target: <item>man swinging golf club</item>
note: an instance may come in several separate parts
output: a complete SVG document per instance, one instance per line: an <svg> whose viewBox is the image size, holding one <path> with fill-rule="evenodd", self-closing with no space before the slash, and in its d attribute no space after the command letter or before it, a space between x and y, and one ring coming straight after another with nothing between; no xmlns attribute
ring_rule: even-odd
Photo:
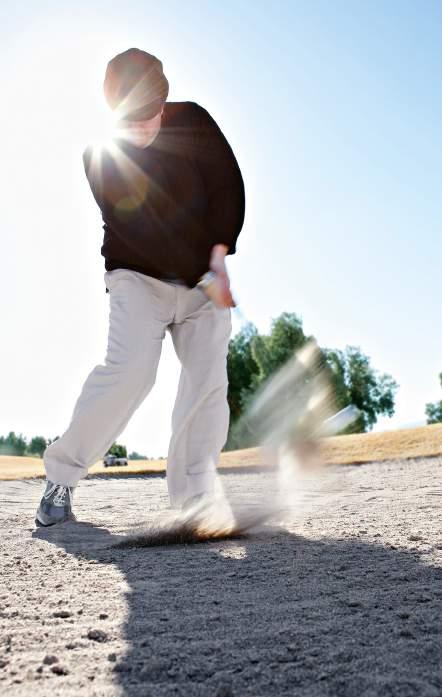
<svg viewBox="0 0 442 697"><path fill-rule="evenodd" d="M227 355L231 329L231 307L235 307L225 263L225 254L234 254L245 215L245 193L241 172L229 143L207 110L193 101L167 102L169 87L160 59L133 47L108 62L103 91L116 119L117 135L109 145L99 150L88 146L83 156L87 178L103 219L104 238L101 252L105 259L104 280L110 303L108 342L104 363L95 366L85 380L66 431L46 448L43 458L48 480L36 515L36 525L49 526L72 518L73 490L92 464L103 457L153 387L166 329L170 334L182 368L172 418L172 431L167 460L167 483L171 506L178 509L213 491L217 463L228 433L229 413L227 398Z"/></svg>

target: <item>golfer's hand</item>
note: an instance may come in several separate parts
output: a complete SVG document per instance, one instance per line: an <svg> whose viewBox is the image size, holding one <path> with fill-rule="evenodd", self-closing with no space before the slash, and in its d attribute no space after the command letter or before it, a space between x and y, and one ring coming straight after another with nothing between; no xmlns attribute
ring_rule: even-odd
<svg viewBox="0 0 442 697"><path fill-rule="evenodd" d="M213 301L215 305L221 308L232 307L237 306L231 294L230 285L230 281L225 263L225 257L228 247L222 244L217 244L212 249L210 263L210 269L215 272L216 276L212 282L205 289L206 295Z"/></svg>

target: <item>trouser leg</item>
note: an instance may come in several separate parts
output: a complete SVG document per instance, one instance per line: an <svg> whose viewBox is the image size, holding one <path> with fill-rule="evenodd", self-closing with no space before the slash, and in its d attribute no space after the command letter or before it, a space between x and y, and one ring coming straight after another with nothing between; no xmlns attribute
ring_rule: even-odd
<svg viewBox="0 0 442 697"><path fill-rule="evenodd" d="M179 288L177 320L170 327L174 347L182 366L177 394L172 415L172 434L168 452L167 471L167 481L171 505L178 508L188 497L201 493L213 491L216 474L216 468L222 448L227 438L229 422L227 363L228 346L232 328L230 308L217 308L200 289Z"/></svg>
<svg viewBox="0 0 442 697"><path fill-rule="evenodd" d="M173 295L165 283L164 289L152 283L150 277L126 269L118 269L103 274L109 291L110 314L107 353L103 364L96 365L87 377L74 408L70 423L62 436L47 447L43 455L44 463L48 479L56 483L75 486L82 477L86 476L88 469L96 460L102 457L125 427L154 384L166 326L171 321L173 310Z"/></svg>

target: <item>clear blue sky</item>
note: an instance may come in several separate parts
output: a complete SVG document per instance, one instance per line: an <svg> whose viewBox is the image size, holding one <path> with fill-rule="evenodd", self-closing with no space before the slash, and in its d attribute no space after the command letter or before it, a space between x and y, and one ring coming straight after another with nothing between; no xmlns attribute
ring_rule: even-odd
<svg viewBox="0 0 442 697"><path fill-rule="evenodd" d="M101 222L82 170L81 153L85 143L99 132L104 109L100 90L106 62L118 52L135 45L159 56L170 83L169 101L194 100L204 105L218 122L235 151L246 184L246 219L236 255L229 258L232 286L243 311L264 333L279 313L292 310L302 316L305 328L325 347L360 346L378 371L391 373L400 384L395 418L379 421L379 429L423 423L425 402L442 398L437 375L442 369L442 324L440 320L442 199L440 188L442 101L440 89L442 6L439 2L374 1L322 2L201 1L108 3L79 0L69 8L57 2L18 2L0 10L4 97L0 117L2 132L2 272L0 279L3 325L0 353L0 431L53 437L65 430L81 386L94 365L103 361L106 342L108 298L104 291ZM170 344L166 342L156 386L119 440L149 455L166 454L179 367Z"/></svg>

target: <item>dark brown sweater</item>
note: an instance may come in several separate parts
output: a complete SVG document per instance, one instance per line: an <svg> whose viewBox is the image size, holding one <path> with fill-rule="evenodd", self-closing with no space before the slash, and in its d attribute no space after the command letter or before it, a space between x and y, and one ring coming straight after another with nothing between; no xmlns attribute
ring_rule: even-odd
<svg viewBox="0 0 442 697"><path fill-rule="evenodd" d="M122 139L115 139L107 149L96 150L91 146L84 151L83 158L86 174L94 197L100 208L103 221L104 237L101 252L105 259L105 269L128 268L158 278L174 277L182 280L189 287L194 287L202 274L209 269L210 251L215 244L222 243L229 247L228 255L236 252L236 240L243 226L245 211L245 193L241 172L230 145L215 121L206 109L194 102L165 102L160 131L148 148L139 148Z"/></svg>

